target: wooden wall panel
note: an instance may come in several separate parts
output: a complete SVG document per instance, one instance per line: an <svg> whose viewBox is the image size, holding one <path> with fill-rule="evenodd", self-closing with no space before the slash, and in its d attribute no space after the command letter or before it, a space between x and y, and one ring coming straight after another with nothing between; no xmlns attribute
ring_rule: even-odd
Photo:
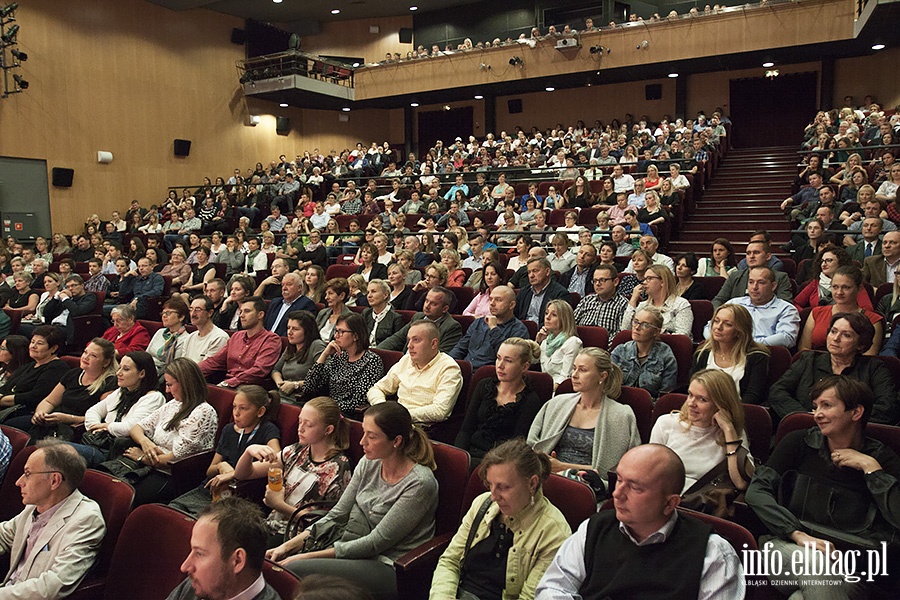
<svg viewBox="0 0 900 600"><path fill-rule="evenodd" d="M316 54L334 56L361 57L367 62L377 62L383 60L387 52L400 52L404 59L407 52L413 49L413 44L400 44L399 39L399 29L413 27L413 20L411 16L353 20L322 23L322 28L319 34L303 37L301 47L303 51ZM373 25L379 26L380 31L376 34L369 33L369 27Z"/></svg>
<svg viewBox="0 0 900 600"><path fill-rule="evenodd" d="M872 95L883 108L894 108L900 106L900 82L896 76L897 66L900 62L900 48L889 48L867 56L844 59L836 62L835 69L834 106L840 107L845 96L851 94L860 105L866 95Z"/></svg>

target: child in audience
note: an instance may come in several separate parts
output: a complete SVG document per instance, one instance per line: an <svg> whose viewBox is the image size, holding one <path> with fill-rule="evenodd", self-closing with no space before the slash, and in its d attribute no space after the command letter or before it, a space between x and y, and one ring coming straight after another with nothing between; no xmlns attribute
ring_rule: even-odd
<svg viewBox="0 0 900 600"><path fill-rule="evenodd" d="M239 479L266 477L271 466L282 467L283 489L276 492L266 487L264 504L273 509L266 520L270 535L268 547L273 548L283 542L289 518L304 504L311 502L323 502L334 503L340 498L350 481L352 467L344 452L349 446L349 428L334 400L324 395L309 400L302 409L298 424L298 442L278 451L270 444L254 444L246 447L231 475Z"/></svg>
<svg viewBox="0 0 900 600"><path fill-rule="evenodd" d="M232 405L233 421L225 426L220 436L215 453L206 473L207 481L202 485L173 500L170 505L196 517L204 508L225 491L236 478L235 466L242 455L251 444L265 447L276 453L281 451L279 440L280 433L276 425L269 420L277 413L278 397L277 393L270 394L259 385L244 385L237 388ZM238 479L249 479L253 476L245 476Z"/></svg>

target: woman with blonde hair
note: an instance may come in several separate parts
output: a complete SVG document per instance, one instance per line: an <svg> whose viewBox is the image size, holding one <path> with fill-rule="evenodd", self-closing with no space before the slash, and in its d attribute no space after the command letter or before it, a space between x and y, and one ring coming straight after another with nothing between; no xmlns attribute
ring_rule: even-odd
<svg viewBox="0 0 900 600"><path fill-rule="evenodd" d="M460 267L461 262L458 251L454 249L445 249L440 251L441 264L448 270L448 276L446 286L451 287L462 287L466 279L466 273Z"/></svg>
<svg viewBox="0 0 900 600"><path fill-rule="evenodd" d="M709 473L715 469L727 472L731 483L738 491L748 488L753 471L753 460L747 451L749 443L745 429L745 416L742 403L731 378L725 373L716 369L704 369L694 374L691 379L686 400L680 410L660 417L656 422L651 433L650 442L665 445L678 454L685 466L685 486L682 493L688 492Z"/></svg>
<svg viewBox="0 0 900 600"><path fill-rule="evenodd" d="M554 388L571 375L575 357L581 350L583 345L581 340L577 336L574 312L571 306L566 300L557 299L548 302L545 314L544 324L536 335L535 341L540 344L541 354L540 361L542 371L553 378Z"/></svg>
<svg viewBox="0 0 900 600"><path fill-rule="evenodd" d="M541 350L535 341L514 337L505 340L499 347L495 364L495 376L482 379L476 386L466 409L466 415L453 445L468 451L476 460L485 455L490 449L507 440L527 435L532 422L544 401L539 397L528 375L530 363L539 359Z"/></svg>
<svg viewBox="0 0 900 600"><path fill-rule="evenodd" d="M662 313L663 319L662 333L685 335L691 337L692 333L693 317L690 302L676 294L677 284L674 276L669 268L663 265L652 264L648 267L642 283L635 287L622 319L621 330L628 330L636 313L641 309L647 306L655 307ZM642 294L646 294L647 300L641 300Z"/></svg>
<svg viewBox="0 0 900 600"><path fill-rule="evenodd" d="M302 284L302 294L310 299L314 302L321 303L326 283L325 271L318 265L311 265L306 270Z"/></svg>
<svg viewBox="0 0 900 600"><path fill-rule="evenodd" d="M752 317L747 309L737 304L722 304L714 313L710 322L709 337L700 344L693 357L691 369L692 373L698 372L704 369L718 369L731 376L744 404L763 404L767 399L768 378L770 351L766 346L754 341Z"/></svg>
<svg viewBox="0 0 900 600"><path fill-rule="evenodd" d="M438 499L438 483L433 472L436 468L432 446L425 432L413 422L408 410L397 402L386 402L368 408L363 419L363 436L360 443L365 453L355 468L349 485L339 501L324 517L298 535L266 553L267 558L275 560L301 577L310 574L335 574L364 585L378 597L397 598L393 561L433 537Z"/></svg>
<svg viewBox="0 0 900 600"><path fill-rule="evenodd" d="M439 561L433 576L430 598L437 600L448 598L517 598L521 600L533 598L537 585L559 548L572 532L562 513L542 495L542 485L550 475L550 462L547 456L534 452L523 439L514 439L503 443L486 454L479 468L479 474L484 484L489 490L476 498ZM506 528L515 529L514 539L506 551L497 552L497 538Z"/></svg>
<svg viewBox="0 0 900 600"><path fill-rule="evenodd" d="M418 269L414 268L414 255L408 250L403 249L395 252L395 258L397 259L397 263L403 267L405 271L405 284L411 285L415 285L423 279L422 274Z"/></svg>
<svg viewBox="0 0 900 600"><path fill-rule="evenodd" d="M582 350L575 359L572 376L573 393L554 395L539 411L529 431L528 442L536 451L549 455L553 473L571 470L575 472L593 470L606 486L608 472L629 449L641 443L634 414L630 407L615 401L621 394L622 370L612 362L609 352L599 348L590 347Z"/></svg>
<svg viewBox="0 0 900 600"><path fill-rule="evenodd" d="M449 275L447 267L441 263L433 262L425 269L425 278L414 285L412 288L410 296L405 307L408 310L422 311L427 292L437 286L441 286L446 287Z"/></svg>
<svg viewBox="0 0 900 600"><path fill-rule="evenodd" d="M387 281L391 288L390 295L390 303L395 310L400 310L405 308L406 302L411 293L410 289L407 285L406 281L407 277L407 270L403 265L398 262L391 264L388 268L388 276Z"/></svg>

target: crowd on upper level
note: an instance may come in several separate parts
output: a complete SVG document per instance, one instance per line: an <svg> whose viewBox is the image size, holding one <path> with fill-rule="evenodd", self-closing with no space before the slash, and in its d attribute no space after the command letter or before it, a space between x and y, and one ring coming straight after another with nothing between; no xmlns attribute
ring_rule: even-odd
<svg viewBox="0 0 900 600"><path fill-rule="evenodd" d="M727 238L715 239L708 257L666 255L663 235L727 150L728 120L716 113L712 118L567 127L435 144L422 160L400 158L386 145L279 160L169 195L147 209L134 199L127 211L89 217L83 231L30 245L8 238L0 263L8 276L0 285L5 309L0 315L0 421L40 438L66 439L88 465L109 470L134 484L136 504L166 502L195 515L241 480L264 477L271 465L282 468L283 490L266 491L268 555L299 575L328 573L365 583L376 598L397 597L393 562L433 537L441 490L432 471L440 467L428 438L453 444L480 461L490 494L476 499L434 573L432 597L558 597L563 594L598 597L665 583L691 596L743 597L745 580L732 545L689 518L676 517L676 504L728 517L740 491L786 556L803 543L823 543L835 534L799 519L795 506L776 496L782 476L791 469L824 478L819 486L848 485L874 505L874 521L862 526L862 539L897 539L900 461L887 447L861 441L866 421L893 428L900 420L896 364L873 355L896 355L898 336L885 337L899 301L900 230L884 234L900 177L890 147L867 167L887 164L886 206L861 207L861 270L841 244L818 246L837 191L820 182L827 173L806 171L810 182L784 205L789 219L809 219L795 249L814 256L801 276L794 261L775 257L769 232L754 233L742 262ZM565 500L553 504L540 491L551 471L590 486L598 499L613 498L616 510L586 520L571 538ZM764 465L749 452L768 455L769 438L759 439L758 419L784 419L811 411L816 425L784 439ZM667 544L639 559L659 573L637 582L636 573L586 550L595 546L630 555L645 542ZM170 465L196 451L216 448L198 488L185 493ZM304 500L337 501L321 521L294 534L286 522ZM300 406L296 435L265 418L281 405ZM26 477L55 482L55 450L44 450ZM363 455L350 470L348 419L360 419ZM76 573L54 591L69 593L84 574L62 556L54 566ZM866 132L881 125L876 110L857 126ZM708 486L729 489L733 495L712 503ZM13 565L12 590L32 576ZM816 581L800 578L796 586L814 597ZM691 576L664 570L668 561L690 569ZM833 133L852 132L851 111ZM655 402L678 412L650 417ZM89 540L74 540L96 550L96 525ZM192 576L177 594L203 583ZM645 489L654 506L639 504Z"/></svg>

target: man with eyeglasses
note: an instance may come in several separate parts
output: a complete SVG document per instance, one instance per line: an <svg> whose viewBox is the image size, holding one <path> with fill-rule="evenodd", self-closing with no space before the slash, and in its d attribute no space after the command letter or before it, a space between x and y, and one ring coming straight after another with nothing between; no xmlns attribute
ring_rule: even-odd
<svg viewBox="0 0 900 600"><path fill-rule="evenodd" d="M205 295L200 295L192 300L189 309L191 322L197 329L186 337L184 348L184 356L193 360L198 364L207 358L214 355L227 345L229 338L228 333L215 325L212 318L215 309L212 299Z"/></svg>
<svg viewBox="0 0 900 600"><path fill-rule="evenodd" d="M747 309L753 319L753 337L756 342L770 346L782 346L790 349L794 347L798 339L800 327L800 315L793 303L777 297L776 292L778 285L775 271L764 265L749 269L748 274L747 295L731 299L727 303L741 305ZM708 323L703 335L708 338L710 326Z"/></svg>
<svg viewBox="0 0 900 600"><path fill-rule="evenodd" d="M0 598L57 599L70 595L92 567L106 532L103 516L97 503L84 495L78 490L86 469L85 462L72 447L58 440L51 438L37 442L38 448L28 457L22 475L15 483L20 489L25 509L14 518L0 524L0 553L9 554L10 567L0 587Z"/></svg>
<svg viewBox="0 0 900 600"><path fill-rule="evenodd" d="M269 379L271 371L281 354L282 346L280 337L276 334L266 330L263 326L266 309L265 301L261 297L253 296L243 300L240 305L240 321L242 329L230 337L225 347L214 355L203 360L199 365L204 375L208 380L215 373L225 372L225 378L218 385L222 387L235 388L244 384L253 384L262 385Z"/></svg>
<svg viewBox="0 0 900 600"><path fill-rule="evenodd" d="M79 275L70 275L64 282L65 289L59 293L55 299L49 301L44 311L45 319L50 318L52 323L61 327L65 330L67 347L74 343L74 330L73 317L99 313L97 296L93 293L86 293L83 278Z"/></svg>
<svg viewBox="0 0 900 600"><path fill-rule="evenodd" d="M659 247L659 241L654 235L642 235L639 242L640 248L647 254L650 259L652 264L659 264L668 267L673 274L675 273L674 262L672 258L657 251ZM629 273L634 273L633 263L630 260L624 272Z"/></svg>
<svg viewBox="0 0 900 600"><path fill-rule="evenodd" d="M604 327L612 338L619 332L623 316L628 306L628 300L623 296L617 293L618 279L618 272L614 265L601 265L596 266L592 277L593 293L584 297L578 304L574 312L575 325Z"/></svg>

